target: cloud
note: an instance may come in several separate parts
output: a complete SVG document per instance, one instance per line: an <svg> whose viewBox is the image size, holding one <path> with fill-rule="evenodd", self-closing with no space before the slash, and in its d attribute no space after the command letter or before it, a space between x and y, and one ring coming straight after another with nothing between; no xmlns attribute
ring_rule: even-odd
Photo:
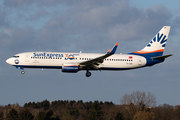
<svg viewBox="0 0 180 120"><path fill-rule="evenodd" d="M131 14L137 15L137 17L129 17L128 20L130 20L126 23L117 23L114 27L109 30L111 35L111 38L117 40L139 40L147 38L152 33L154 34L159 31L152 31L156 28L160 30L163 27L161 26L167 25L169 20L171 19L172 15L164 6L160 6L158 5L151 8L144 10L139 10L133 11L135 10L130 11ZM127 12L126 14L128 14ZM151 37L153 37L152 35Z"/></svg>
<svg viewBox="0 0 180 120"><path fill-rule="evenodd" d="M22 31L29 29L29 36L23 36L29 38L22 38L28 43L31 38L31 42L26 48L30 47L31 49L38 50L44 50L44 49L53 51L60 50L66 51L67 50L71 51L76 50L78 51L83 50L88 51L92 51L92 45L95 51L97 51L99 47L109 47L108 43L114 43L117 41L136 40L140 40L144 39L148 37L154 37L150 34L155 34L162 26L166 25L172 16L171 12L165 7L161 5L157 5L151 8L145 9L145 10L130 6L129 0L125 1L123 0L101 1L87 0L85 1L79 0L71 2L63 0L41 1L43 0L37 1L33 0L31 1L15 0L12 2L8 0L4 2L4 6L9 7L4 10L8 13L6 19L6 20L10 24L6 26L9 27L14 31L12 34L15 36L13 33ZM4 32L8 32L6 27ZM18 40L14 40L18 42L23 42ZM11 38L15 39L18 37L12 37Z"/></svg>
<svg viewBox="0 0 180 120"><path fill-rule="evenodd" d="M0 44L1 50L5 50L6 52L10 50L12 51L10 52L17 52L28 51L32 46L32 40L33 42L35 35L36 37L36 34L34 30L28 27L24 28L7 28L3 30L0 34L1 40L1 46Z"/></svg>
<svg viewBox="0 0 180 120"><path fill-rule="evenodd" d="M145 9L141 9L131 6L130 5L129 0L126 1L122 0L103 1L85 0L87 1L78 0L74 2L67 1L63 0L41 1L43 0L37 1L33 0L31 1L15 0L12 2L8 0L4 2L4 10L2 15L6 17L7 24L4 29L1 33L3 44L12 48L19 45L23 43L27 45L24 49L39 50L46 50L57 51L61 50L66 51L83 50L92 52L92 45L94 51L98 51L99 47L104 48L109 48L109 44L113 44L117 41L137 40L141 40L151 38L165 25L169 24L168 22L171 20L172 14L165 6L161 5L157 5L150 8ZM106 51L104 50L99 50L99 52ZM3 23L4 19L2 19L2 24Z"/></svg>
<svg viewBox="0 0 180 120"><path fill-rule="evenodd" d="M83 2L80 4L76 4L74 8L73 9L74 14L76 18L77 19L82 22L85 24L83 25L88 25L92 27L99 28L99 27L102 28L109 27L120 22L125 23L126 23L130 20L128 19L126 19L132 15L131 13L130 15L126 14L126 12L130 12L132 10L137 10L132 7L128 6L129 2L128 0L126 1L121 0L117 1L118 0L113 0L113 1L109 3L108 1L104 2L104 4L98 4L99 0L96 4L89 4L89 1L87 4L87 1ZM84 7L79 7L82 6Z"/></svg>
<svg viewBox="0 0 180 120"><path fill-rule="evenodd" d="M7 14L4 10L3 6L0 5L0 26L1 28L7 25L8 24L5 18L6 18Z"/></svg>
<svg viewBox="0 0 180 120"><path fill-rule="evenodd" d="M10 7L17 7L28 6L34 4L38 4L40 6L49 6L47 7L52 6L54 6L58 4L60 4L66 1L64 0L53 0L49 1L39 0L38 1L34 0L12 0L14 1L8 0L4 0L4 5Z"/></svg>

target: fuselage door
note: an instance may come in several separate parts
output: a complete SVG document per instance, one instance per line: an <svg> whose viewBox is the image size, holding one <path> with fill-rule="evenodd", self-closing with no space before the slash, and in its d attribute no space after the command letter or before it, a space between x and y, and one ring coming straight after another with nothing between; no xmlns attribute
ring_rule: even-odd
<svg viewBox="0 0 180 120"><path fill-rule="evenodd" d="M140 56L138 59L138 65L142 65L142 58Z"/></svg>
<svg viewBox="0 0 180 120"><path fill-rule="evenodd" d="M25 62L29 62L29 57L27 53L25 56Z"/></svg>

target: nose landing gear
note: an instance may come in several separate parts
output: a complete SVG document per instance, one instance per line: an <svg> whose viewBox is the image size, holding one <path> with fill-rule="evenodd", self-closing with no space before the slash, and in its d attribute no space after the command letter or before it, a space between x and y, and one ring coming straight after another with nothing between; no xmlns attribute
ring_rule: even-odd
<svg viewBox="0 0 180 120"><path fill-rule="evenodd" d="M24 68L22 67L19 68L22 70L21 73L22 75L25 74Z"/></svg>
<svg viewBox="0 0 180 120"><path fill-rule="evenodd" d="M21 72L22 75L26 73L25 72L24 70L22 71Z"/></svg>

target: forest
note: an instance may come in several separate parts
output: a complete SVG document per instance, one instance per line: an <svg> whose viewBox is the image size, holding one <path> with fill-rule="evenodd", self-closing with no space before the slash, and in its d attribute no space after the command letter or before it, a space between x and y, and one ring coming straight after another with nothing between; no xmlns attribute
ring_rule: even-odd
<svg viewBox="0 0 180 120"><path fill-rule="evenodd" d="M40 102L32 102L26 103L22 106L21 107L18 103L14 104L9 104L4 106L0 106L0 120L180 120L180 107L179 105L175 106L172 106L168 104L166 104L155 106L156 100L155 102L155 97L154 95L150 93L146 94L145 92L136 91L131 94L125 94L120 101L121 101L122 105L115 105L114 103L106 101L107 102L97 101L84 102L81 100L77 101L73 100L62 100L52 101L44 100Z"/></svg>

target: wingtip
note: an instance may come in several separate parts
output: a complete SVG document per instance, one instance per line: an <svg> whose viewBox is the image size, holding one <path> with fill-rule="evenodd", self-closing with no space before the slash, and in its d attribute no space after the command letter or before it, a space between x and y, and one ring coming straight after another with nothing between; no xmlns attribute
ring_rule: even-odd
<svg viewBox="0 0 180 120"><path fill-rule="evenodd" d="M118 46L119 42L117 42L113 48L108 50L107 54L114 54Z"/></svg>
<svg viewBox="0 0 180 120"><path fill-rule="evenodd" d="M115 46L118 46L119 42L117 42Z"/></svg>

